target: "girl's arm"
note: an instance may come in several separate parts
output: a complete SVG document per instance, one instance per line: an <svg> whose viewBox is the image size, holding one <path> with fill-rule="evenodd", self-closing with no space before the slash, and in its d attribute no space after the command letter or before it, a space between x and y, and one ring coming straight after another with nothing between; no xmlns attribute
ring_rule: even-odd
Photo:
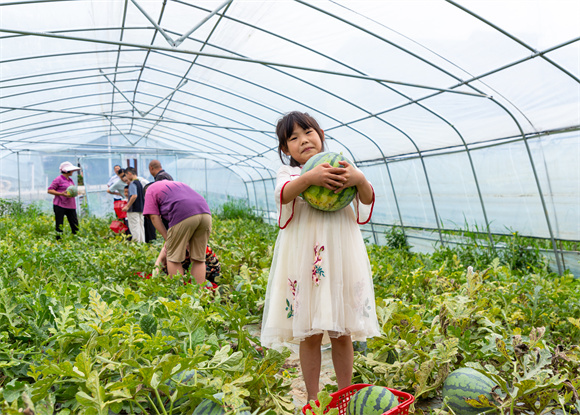
<svg viewBox="0 0 580 415"><path fill-rule="evenodd" d="M336 188L335 193L346 187L356 186L360 202L366 205L372 204L373 198L373 188L361 171L345 161L340 161L339 163L344 166L346 171L343 176L345 180L340 187Z"/></svg>
<svg viewBox="0 0 580 415"><path fill-rule="evenodd" d="M322 186L331 190L340 189L347 179L344 175L347 172L345 168L331 166L327 163L324 163L301 175L297 178L287 183L283 190L281 197L282 204L286 204L291 202L305 190L312 185Z"/></svg>

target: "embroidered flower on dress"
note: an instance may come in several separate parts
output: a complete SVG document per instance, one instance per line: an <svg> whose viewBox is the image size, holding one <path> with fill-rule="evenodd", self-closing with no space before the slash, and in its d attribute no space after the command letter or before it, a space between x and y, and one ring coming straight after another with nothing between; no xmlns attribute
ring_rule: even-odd
<svg viewBox="0 0 580 415"><path fill-rule="evenodd" d="M287 316L288 319L292 317L294 314L293 312L293 308L288 299L286 299L286 311L288 311Z"/></svg>
<svg viewBox="0 0 580 415"><path fill-rule="evenodd" d="M293 280L289 278L288 279L288 284L292 294L294 304L296 300L296 298L297 280ZM287 318L290 318L294 316L294 312L293 307L289 300L290 299L286 299L286 311L288 311L287 316Z"/></svg>
<svg viewBox="0 0 580 415"><path fill-rule="evenodd" d="M322 260L320 253L324 250L324 246L319 247L318 243L314 248L314 260L312 274L312 280L317 287L320 283L319 277L324 277L324 271L320 264Z"/></svg>
<svg viewBox="0 0 580 415"><path fill-rule="evenodd" d="M371 306L368 296L363 307L363 316L368 318L370 316L369 312L371 311Z"/></svg>

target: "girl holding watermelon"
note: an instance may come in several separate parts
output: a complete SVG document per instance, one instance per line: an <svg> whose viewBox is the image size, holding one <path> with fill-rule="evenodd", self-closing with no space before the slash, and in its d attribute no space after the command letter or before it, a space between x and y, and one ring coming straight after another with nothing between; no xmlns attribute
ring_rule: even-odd
<svg viewBox="0 0 580 415"><path fill-rule="evenodd" d="M339 390L351 385L354 352L352 340L362 341L379 334L370 264L359 226L370 220L374 204L374 191L362 172L347 161L340 161L339 167L334 167L327 162L322 162L302 174L302 166L312 157L324 151L324 133L314 118L305 113L291 112L278 121L276 131L279 141L279 155L284 165L278 170L275 194L278 210L278 224L281 230L276 241L266 295L262 325L261 340L263 346L277 348L298 343L302 370L309 400L318 397L321 362L321 344L329 339L332 345L332 357ZM300 195L311 186L321 186L335 193L354 186L357 192L353 204L332 212L314 209Z"/></svg>

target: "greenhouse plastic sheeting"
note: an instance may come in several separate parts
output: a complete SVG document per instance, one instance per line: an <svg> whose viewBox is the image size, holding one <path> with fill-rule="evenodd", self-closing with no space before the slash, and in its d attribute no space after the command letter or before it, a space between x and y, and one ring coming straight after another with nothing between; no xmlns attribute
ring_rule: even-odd
<svg viewBox="0 0 580 415"><path fill-rule="evenodd" d="M100 215L110 212L111 199L105 185L114 164L135 165L146 177L148 161L158 159L176 179L189 183L218 205L230 197L244 199L267 218L275 218L274 185L280 162L274 130L277 119L290 110L308 111L324 128L329 150L341 152L366 173L375 187L377 204L372 224L420 228L437 232L469 226L495 233L519 232L523 235L558 240L580 240L579 136L580 113L580 2L567 0L507 1L448 0L408 1L303 0L287 1L206 0L48 1L0 1L1 94L0 117L0 197L50 203L46 188L65 159L83 166L88 212Z"/></svg>

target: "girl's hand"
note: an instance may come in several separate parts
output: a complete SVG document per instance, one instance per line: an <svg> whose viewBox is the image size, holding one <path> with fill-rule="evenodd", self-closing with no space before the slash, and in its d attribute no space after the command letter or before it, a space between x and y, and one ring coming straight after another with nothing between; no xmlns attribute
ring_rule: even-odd
<svg viewBox="0 0 580 415"><path fill-rule="evenodd" d="M68 198L74 197L70 195L65 191L66 192L61 192L60 195Z"/></svg>
<svg viewBox="0 0 580 415"><path fill-rule="evenodd" d="M341 186L336 188L335 193L337 193L347 187L356 186L359 199L362 203L367 205L373 202L374 196L374 192L371 185L362 172L346 161L341 161L338 163L344 166L345 173L343 175L344 180Z"/></svg>
<svg viewBox="0 0 580 415"><path fill-rule="evenodd" d="M306 173L308 179L309 185L315 185L324 187L330 190L341 189L347 180L345 176L346 172L346 169L342 167L333 167L328 163L322 163Z"/></svg>
<svg viewBox="0 0 580 415"><path fill-rule="evenodd" d="M359 170L346 161L339 161L339 165L343 166L344 173L342 173L342 181L339 186L336 187L335 193L339 192L345 188L354 186L358 186L365 183L366 179L363 173Z"/></svg>

